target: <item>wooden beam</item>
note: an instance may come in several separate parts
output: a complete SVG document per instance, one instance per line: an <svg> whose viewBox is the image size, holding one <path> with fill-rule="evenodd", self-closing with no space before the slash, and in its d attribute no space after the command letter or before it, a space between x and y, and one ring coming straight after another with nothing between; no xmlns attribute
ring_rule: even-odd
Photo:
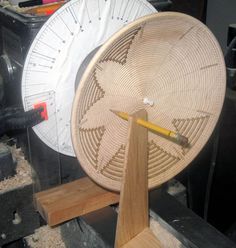
<svg viewBox="0 0 236 248"><path fill-rule="evenodd" d="M121 188L121 192L119 208L119 212L117 224L116 235L115 247L120 248L149 226L148 207L148 191L147 168L147 129L141 126L136 123L135 118L141 118L145 120L147 119L147 114L145 110L140 110L142 111L137 112L130 118L129 123L128 140L126 152L126 158L124 166L123 177Z"/></svg>
<svg viewBox="0 0 236 248"><path fill-rule="evenodd" d="M65 184L56 187L45 191L40 192L35 194L35 201L36 209L50 226L53 226L74 218L85 214L102 208L109 205L119 202L119 194L108 191L94 183L92 180L85 176L84 178Z"/></svg>

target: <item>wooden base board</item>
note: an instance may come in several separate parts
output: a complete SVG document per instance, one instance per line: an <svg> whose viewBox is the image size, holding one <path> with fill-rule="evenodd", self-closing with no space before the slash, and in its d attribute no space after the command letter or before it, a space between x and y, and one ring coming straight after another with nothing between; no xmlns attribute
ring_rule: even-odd
<svg viewBox="0 0 236 248"><path fill-rule="evenodd" d="M53 226L62 223L66 221L93 211L97 210L109 205L119 202L119 194L108 191L95 184L92 180L87 177L68 183L45 191L43 191L35 194L35 201L36 209L50 226Z"/></svg>
<svg viewBox="0 0 236 248"><path fill-rule="evenodd" d="M135 248L139 247L152 248L160 248L162 247L160 241L157 239L149 228L145 228L144 230L135 237L122 247L123 248Z"/></svg>

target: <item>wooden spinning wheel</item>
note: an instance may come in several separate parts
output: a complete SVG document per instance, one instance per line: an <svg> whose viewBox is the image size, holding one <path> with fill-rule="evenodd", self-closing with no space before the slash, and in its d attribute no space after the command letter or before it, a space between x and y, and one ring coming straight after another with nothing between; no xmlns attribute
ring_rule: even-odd
<svg viewBox="0 0 236 248"><path fill-rule="evenodd" d="M110 110L118 110L131 114L142 109L147 111L148 121L177 132L188 138L189 146L183 147L170 141L166 138L149 131L148 136L148 188L156 187L174 176L182 170L193 160L203 147L212 133L218 119L224 99L226 75L223 56L217 41L207 27L197 20L187 15L176 13L158 13L140 19L130 24L118 32L103 45L92 60L86 70L78 87L74 101L71 121L72 129L72 139L75 152L83 168L92 179L102 186L112 190L119 191L121 186L125 156L125 149L127 145L128 123L114 115Z"/></svg>

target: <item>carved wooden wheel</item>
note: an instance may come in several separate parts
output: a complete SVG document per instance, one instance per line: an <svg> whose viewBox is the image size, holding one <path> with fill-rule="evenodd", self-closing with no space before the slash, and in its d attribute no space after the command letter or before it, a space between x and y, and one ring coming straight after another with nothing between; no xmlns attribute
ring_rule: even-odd
<svg viewBox="0 0 236 248"><path fill-rule="evenodd" d="M128 122L114 115L110 110L119 110L130 114L144 108L148 114L148 120L158 125L177 132L187 137L190 145L185 148L149 131L148 136L148 170L149 188L155 187L170 179L182 170L193 160L203 147L212 133L220 114L224 98L226 77L223 55L217 41L207 27L197 20L187 15L176 13L158 13L140 19L130 24L118 32L103 45L92 60L84 74L77 90L73 106L72 117L72 138L75 152L83 168L90 177L101 185L112 190L120 191L127 138Z"/></svg>

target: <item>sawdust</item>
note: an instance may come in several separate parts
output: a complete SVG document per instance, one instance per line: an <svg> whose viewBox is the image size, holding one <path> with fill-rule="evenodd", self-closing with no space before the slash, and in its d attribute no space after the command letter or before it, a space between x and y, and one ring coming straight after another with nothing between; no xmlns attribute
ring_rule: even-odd
<svg viewBox="0 0 236 248"><path fill-rule="evenodd" d="M56 248L54 247L60 248L64 248L66 247L62 239L61 234L60 227L51 228L48 226L43 226L35 231L35 233L25 238L26 241L29 246L29 247L34 248Z"/></svg>
<svg viewBox="0 0 236 248"><path fill-rule="evenodd" d="M15 188L20 187L31 184L32 182L31 173L31 169L29 163L25 160L22 152L21 149L17 149L15 146L10 148L12 153L13 158L16 162L17 164L16 171L16 175L10 178L0 181L0 191L6 191L11 190Z"/></svg>

